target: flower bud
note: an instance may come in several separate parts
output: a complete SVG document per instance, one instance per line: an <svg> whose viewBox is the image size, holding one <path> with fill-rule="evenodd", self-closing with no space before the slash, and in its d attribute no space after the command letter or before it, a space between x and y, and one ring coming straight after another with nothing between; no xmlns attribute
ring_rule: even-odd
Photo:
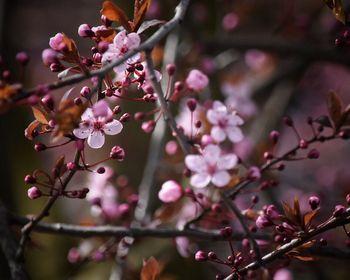
<svg viewBox="0 0 350 280"><path fill-rule="evenodd" d="M115 146L113 147L112 148L110 154L110 158L115 159L119 161L123 161L125 157L125 153L124 149L119 146Z"/></svg>
<svg viewBox="0 0 350 280"><path fill-rule="evenodd" d="M143 122L141 126L142 130L146 133L151 133L154 129L156 125L156 122L152 120L151 121Z"/></svg>
<svg viewBox="0 0 350 280"><path fill-rule="evenodd" d="M38 198L41 197L42 194L40 190L35 186L31 187L29 190L28 188L27 194L29 198L33 200Z"/></svg>
<svg viewBox="0 0 350 280"><path fill-rule="evenodd" d="M91 89L89 87L85 86L83 87L82 88L80 92L80 95L85 98L89 96L91 93Z"/></svg>
<svg viewBox="0 0 350 280"><path fill-rule="evenodd" d="M102 41L98 43L98 49L99 53L103 54L104 53L108 50L109 44L107 42L103 41Z"/></svg>
<svg viewBox="0 0 350 280"><path fill-rule="evenodd" d="M38 143L34 145L34 150L38 152L45 150L47 149L45 148L47 148L45 144L41 143Z"/></svg>
<svg viewBox="0 0 350 280"><path fill-rule="evenodd" d="M125 113L120 117L119 121L120 119L120 122L124 123L129 121L131 119L131 115L129 113Z"/></svg>
<svg viewBox="0 0 350 280"><path fill-rule="evenodd" d="M176 70L176 66L173 64L169 64L166 66L166 70L169 76L173 76Z"/></svg>
<svg viewBox="0 0 350 280"><path fill-rule="evenodd" d="M66 166L69 171L73 171L77 169L77 165L73 162L68 162L66 165Z"/></svg>
<svg viewBox="0 0 350 280"><path fill-rule="evenodd" d="M189 100L188 98L186 105L187 103L187 106L191 112L194 112L196 108L197 104L197 103L196 99L192 98L190 98Z"/></svg>
<svg viewBox="0 0 350 280"><path fill-rule="evenodd" d="M314 210L318 208L320 204L320 201L319 197L315 196L311 196L309 199L309 204L312 210Z"/></svg>
<svg viewBox="0 0 350 280"><path fill-rule="evenodd" d="M264 216L258 216L258 218L256 220L256 226L260 229L262 229L268 227L272 225L271 221L269 220Z"/></svg>
<svg viewBox="0 0 350 280"><path fill-rule="evenodd" d="M105 168L104 167L100 167L97 169L97 173L100 174L106 173L105 172Z"/></svg>
<svg viewBox="0 0 350 280"><path fill-rule="evenodd" d="M198 92L203 90L208 85L209 81L208 77L205 74L198 70L194 69L195 70L191 70L186 79L186 84L187 86L190 90Z"/></svg>
<svg viewBox="0 0 350 280"><path fill-rule="evenodd" d="M175 181L171 180L168 180L162 184L161 189L158 194L158 196L161 201L166 203L175 202L177 201L182 197L183 193L181 186Z"/></svg>
<svg viewBox="0 0 350 280"><path fill-rule="evenodd" d="M336 205L334 210L333 212L333 216L336 217L341 216L345 211L346 210L344 206L342 205Z"/></svg>
<svg viewBox="0 0 350 280"><path fill-rule="evenodd" d="M200 262L208 260L207 259L207 254L203 251L197 251L195 255L195 260Z"/></svg>
<svg viewBox="0 0 350 280"><path fill-rule="evenodd" d="M41 100L50 110L53 110L54 108L54 102L53 98L49 95L45 95Z"/></svg>
<svg viewBox="0 0 350 280"><path fill-rule="evenodd" d="M36 178L33 176L28 174L28 175L25 176L24 181L24 182L28 184L32 184L36 183Z"/></svg>
<svg viewBox="0 0 350 280"><path fill-rule="evenodd" d="M319 151L317 149L313 149L309 151L307 155L308 158L311 159L318 159L320 154L319 155Z"/></svg>
<svg viewBox="0 0 350 280"><path fill-rule="evenodd" d="M54 63L57 63L58 61L57 55L58 55L56 51L55 51L50 48L43 50L42 55L42 60L44 64L48 66Z"/></svg>
<svg viewBox="0 0 350 280"><path fill-rule="evenodd" d="M229 238L233 235L232 234L233 231L231 227L226 227L222 229L220 229L220 235L224 238Z"/></svg>
<svg viewBox="0 0 350 280"><path fill-rule="evenodd" d="M78 35L81 37L86 38L95 36L95 33L91 30L91 26L87 24L81 24L78 29Z"/></svg>
<svg viewBox="0 0 350 280"><path fill-rule="evenodd" d="M19 52L18 54L17 52L16 59L22 66L23 66L27 65L29 61L29 57L27 53L25 52Z"/></svg>

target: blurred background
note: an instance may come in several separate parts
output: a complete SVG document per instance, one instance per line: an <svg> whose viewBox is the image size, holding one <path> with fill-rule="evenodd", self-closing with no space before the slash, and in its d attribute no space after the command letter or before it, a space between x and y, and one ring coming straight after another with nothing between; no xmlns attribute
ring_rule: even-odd
<svg viewBox="0 0 350 280"><path fill-rule="evenodd" d="M235 147L235 152L252 164L260 163L262 151L268 147L267 140L269 132L273 129L281 130L283 136L278 150L282 152L296 143L295 135L283 126L282 116L291 115L303 135L311 135L305 119L309 116L315 117L326 114L326 95L331 90L335 90L343 99L345 104L350 103L350 55L346 35L347 28L334 18L331 10L320 0L301 1L259 0L239 1L217 0L213 1L192 1L181 31L181 40L178 50L178 80L184 79L191 68L199 68L210 77L210 88L199 97L202 101L208 98L219 99L236 108L246 121L244 128L246 139ZM99 11L102 1L92 0L59 1L19 0L1 0L0 5L0 51L3 62L1 70L10 69L14 80L21 80L26 88L56 80L56 76L41 61L41 51L48 47L49 38L62 31L75 40L82 55L91 55L92 41L78 37L77 30L80 24L87 23L96 26L101 24ZM317 146L321 152L321 160L289 163L285 171L268 175L280 182L278 187L262 195L260 206L271 201L289 201L297 194L305 208L309 196L314 194L321 197L323 215L327 216L335 204L343 202L346 193L350 192L349 163L348 157L350 150L348 143L338 141ZM34 152L32 143L24 137L24 130L34 118L29 108L17 108L0 116L0 198L10 210L20 215L37 214L46 200L29 201L23 178L35 169L48 167L60 155L52 152L38 154ZM66 260L67 253L72 246L77 246L80 239L33 233L33 240L26 253L26 266L33 279L66 279L74 270L78 272L71 279L109 279L113 262L89 263L78 270ZM165 261L164 279L213 279L216 268L195 263L192 258L184 259L179 256L172 240L147 239L133 247L128 263L136 280L143 259L153 255ZM139 124L132 122L127 125L128 133L113 139L126 149L127 159L121 164L112 165L118 173L128 178L128 185L136 191L140 182L147 155L149 136L142 132ZM350 271L347 259L328 259L306 263L294 261L290 267L295 279L347 279ZM89 222L91 218L88 203L78 200L61 199L46 221L76 223ZM153 0L147 18L166 20L171 17L177 0ZM335 230L326 235L335 247L346 248L346 238L340 230ZM31 59L23 74L14 56L20 51L26 51ZM7 264L0 253L0 279L9 279ZM175 171L162 168L157 175L156 184ZM138 104L123 103L125 110L134 113L143 108ZM125 1L114 1L131 15L133 6ZM250 194L242 197L242 208L249 202ZM84 183L85 178L76 178L71 185ZM157 57L162 57L162 44L157 50ZM55 91L59 98L67 89ZM200 248L211 248L212 244L200 244ZM65 151L67 159L71 157L69 146ZM90 158L98 157L98 153L91 151ZM114 144L108 142L105 152ZM75 91L79 92L81 86L77 85Z"/></svg>

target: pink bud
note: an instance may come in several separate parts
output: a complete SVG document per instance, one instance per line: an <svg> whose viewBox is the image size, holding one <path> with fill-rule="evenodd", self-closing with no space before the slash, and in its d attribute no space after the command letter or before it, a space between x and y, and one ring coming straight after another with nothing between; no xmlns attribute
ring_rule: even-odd
<svg viewBox="0 0 350 280"><path fill-rule="evenodd" d="M259 168L255 166L253 166L249 168L248 174L248 178L254 181L255 181L261 178L261 173Z"/></svg>
<svg viewBox="0 0 350 280"><path fill-rule="evenodd" d="M309 199L309 204L312 210L314 210L320 205L320 201L319 197L315 196L311 196Z"/></svg>
<svg viewBox="0 0 350 280"><path fill-rule="evenodd" d="M176 66L173 64L168 64L166 67L167 72L169 76L175 75L174 74L176 70Z"/></svg>
<svg viewBox="0 0 350 280"><path fill-rule="evenodd" d="M49 43L50 47L54 50L58 51L62 51L64 48L64 37L62 33L57 33L55 36L50 38Z"/></svg>
<svg viewBox="0 0 350 280"><path fill-rule="evenodd" d="M143 122L141 126L142 130L146 133L150 133L154 130L156 123L157 122L150 120L152 121Z"/></svg>
<svg viewBox="0 0 350 280"><path fill-rule="evenodd" d="M239 22L239 17L234 13L229 13L225 15L222 21L222 25L224 29L228 31L233 31L231 30L235 29Z"/></svg>
<svg viewBox="0 0 350 280"><path fill-rule="evenodd" d="M159 199L165 203L174 202L178 200L182 197L183 192L181 186L176 182L172 180L171 180L164 182L158 194Z"/></svg>
<svg viewBox="0 0 350 280"><path fill-rule="evenodd" d="M19 52L18 54L17 52L16 59L20 64L24 66L27 65L28 61L29 63L29 57L27 53L25 52Z"/></svg>
<svg viewBox="0 0 350 280"><path fill-rule="evenodd" d="M197 251L195 255L195 260L200 262L208 260L207 259L207 254L203 251Z"/></svg>
<svg viewBox="0 0 350 280"><path fill-rule="evenodd" d="M78 29L78 34L80 37L84 37L84 38L88 37L92 37L95 36L94 32L91 30L91 26L87 24L81 24Z"/></svg>
<svg viewBox="0 0 350 280"><path fill-rule="evenodd" d="M188 98L186 105L187 103L187 106L191 112L194 112L197 106L197 102L196 99L192 98L190 98L189 100Z"/></svg>
<svg viewBox="0 0 350 280"><path fill-rule="evenodd" d="M34 186L32 187L29 189L28 188L27 194L29 198L33 200L37 198L41 197L42 193L41 192L37 187Z"/></svg>
<svg viewBox="0 0 350 280"><path fill-rule="evenodd" d="M168 155L172 155L176 154L176 153L178 149L178 145L176 141L174 140L172 140L168 142L167 143L165 147L165 150Z"/></svg>
<svg viewBox="0 0 350 280"><path fill-rule="evenodd" d="M91 89L89 87L86 86L82 87L82 88L80 92L80 95L85 98L91 93Z"/></svg>
<svg viewBox="0 0 350 280"><path fill-rule="evenodd" d="M124 149L119 146L114 146L111 150L110 154L110 158L117 159L119 161L123 161L125 157L125 153Z"/></svg>
<svg viewBox="0 0 350 280"><path fill-rule="evenodd" d="M336 205L334 210L333 212L333 216L336 217L340 216L341 215L345 212L346 209L345 208L343 205Z"/></svg>
<svg viewBox="0 0 350 280"><path fill-rule="evenodd" d="M42 56L42 60L44 64L48 66L53 63L58 63L57 52L49 48L44 50L43 49Z"/></svg>
<svg viewBox="0 0 350 280"><path fill-rule="evenodd" d="M189 89L197 92L202 91L208 85L209 81L208 77L205 74L198 70L194 69L195 70L191 70L186 79L186 84Z"/></svg>
<svg viewBox="0 0 350 280"><path fill-rule="evenodd" d="M273 280L293 280L293 278L292 273L287 269L284 268L277 270L273 277Z"/></svg>
<svg viewBox="0 0 350 280"><path fill-rule="evenodd" d="M265 212L267 216L271 219L276 219L280 217L280 215L275 205L270 204L265 207Z"/></svg>
<svg viewBox="0 0 350 280"><path fill-rule="evenodd" d="M258 218L256 220L256 225L259 229L263 229L264 228L272 225L272 223L264 216L258 216Z"/></svg>
<svg viewBox="0 0 350 280"><path fill-rule="evenodd" d="M76 248L71 248L68 253L67 258L69 262L74 264L75 263L79 262L81 258L79 250Z"/></svg>

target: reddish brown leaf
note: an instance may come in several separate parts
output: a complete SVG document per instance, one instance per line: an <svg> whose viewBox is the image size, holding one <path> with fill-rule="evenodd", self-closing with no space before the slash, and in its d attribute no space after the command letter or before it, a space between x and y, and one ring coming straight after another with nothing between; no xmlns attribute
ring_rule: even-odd
<svg viewBox="0 0 350 280"><path fill-rule="evenodd" d="M324 1L331 10L332 8L333 15L334 13L335 18L344 24L346 24L346 18L345 11L343 5L342 0L324 0Z"/></svg>
<svg viewBox="0 0 350 280"><path fill-rule="evenodd" d="M172 203L166 204L164 205L155 212L154 218L163 222L169 221L171 219L177 214L178 214L180 207L180 203L174 202L176 203Z"/></svg>
<svg viewBox="0 0 350 280"><path fill-rule="evenodd" d="M303 218L304 228L307 229L310 224L314 218L315 218L319 211L319 209L317 209L306 213Z"/></svg>
<svg viewBox="0 0 350 280"><path fill-rule="evenodd" d="M111 21L116 21L120 23L129 33L132 29L127 16L123 9L122 9L112 2L110 1L104 1L103 4L101 11L101 14Z"/></svg>
<svg viewBox="0 0 350 280"><path fill-rule="evenodd" d="M331 120L333 124L334 129L338 129L339 123L341 119L342 115L342 103L340 97L333 91L331 91L328 96L327 100L328 112Z"/></svg>
<svg viewBox="0 0 350 280"><path fill-rule="evenodd" d="M319 259L319 257L315 256L309 256L299 255L289 254L289 256L295 259L297 259L301 261L314 261Z"/></svg>
<svg viewBox="0 0 350 280"><path fill-rule="evenodd" d="M34 116L38 122L39 121L42 124L48 124L48 123L50 119L48 112L47 112L42 108L36 107L32 107L33 112Z"/></svg>
<svg viewBox="0 0 350 280"><path fill-rule="evenodd" d="M106 30L99 30L95 32L96 36L99 39L97 40L104 41L110 43L112 43L114 38L116 34L116 31L113 29L108 29Z"/></svg>
<svg viewBox="0 0 350 280"><path fill-rule="evenodd" d="M63 174L65 171L66 170L65 165L65 157L64 155L62 156L56 160L55 167L55 168L57 171L57 175L59 176L63 175Z"/></svg>
<svg viewBox="0 0 350 280"><path fill-rule="evenodd" d="M295 217L297 221L298 226L303 224L303 222L300 209L300 205L297 197L295 197L294 200L294 208L293 212Z"/></svg>
<svg viewBox="0 0 350 280"><path fill-rule="evenodd" d="M282 205L285 215L287 218L289 220L296 224L297 224L297 222L296 218L294 214L294 209L290 207L287 203L283 202L282 201Z"/></svg>
<svg viewBox="0 0 350 280"><path fill-rule="evenodd" d="M152 256L146 261L144 261L142 270L141 271L141 280L155 280L159 278L159 275L161 271L161 268L157 260Z"/></svg>
<svg viewBox="0 0 350 280"><path fill-rule="evenodd" d="M132 31L136 32L142 23L147 12L150 6L151 2L151 0L135 0L134 9L134 13L133 22Z"/></svg>
<svg viewBox="0 0 350 280"><path fill-rule="evenodd" d="M30 140L33 140L33 135L32 137L33 132L40 124L41 123L37 120L35 120L31 122L25 130L25 137Z"/></svg>

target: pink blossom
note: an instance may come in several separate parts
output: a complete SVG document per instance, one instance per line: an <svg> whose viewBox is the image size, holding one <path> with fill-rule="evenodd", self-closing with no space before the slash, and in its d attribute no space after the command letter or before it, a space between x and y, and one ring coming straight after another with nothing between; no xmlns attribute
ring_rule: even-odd
<svg viewBox="0 0 350 280"><path fill-rule="evenodd" d="M159 199L163 202L167 203L171 202L175 202L181 198L182 194L182 189L180 185L176 182L172 180L168 180L162 184L161 189L158 194Z"/></svg>
<svg viewBox="0 0 350 280"><path fill-rule="evenodd" d="M187 237L179 236L181 237L176 237L175 240L177 250L182 257L189 257L189 245L190 243L188 238Z"/></svg>
<svg viewBox="0 0 350 280"><path fill-rule="evenodd" d="M237 115L235 111L230 112L224 104L219 101L214 101L212 109L209 109L207 113L207 119L213 126L211 130L211 135L214 140L218 142L222 142L228 137L230 141L235 143L240 141L244 138L241 129L237 126L243 124L243 120Z"/></svg>
<svg viewBox="0 0 350 280"><path fill-rule="evenodd" d="M55 36L50 38L49 43L50 46L53 50L60 51L65 47L64 39L64 35L61 33L57 33Z"/></svg>
<svg viewBox="0 0 350 280"><path fill-rule="evenodd" d="M284 268L277 270L273 277L273 280L293 280L293 276L291 272L287 269Z"/></svg>
<svg viewBox="0 0 350 280"><path fill-rule="evenodd" d="M92 109L90 108L86 109L82 116L82 121L79 126L79 128L73 130L73 134L80 139L86 139L90 147L95 149L100 148L104 145L105 139L105 134L110 135L115 135L121 132L123 125L117 120L112 119L113 113L105 101L101 100L94 105Z"/></svg>
<svg viewBox="0 0 350 280"><path fill-rule="evenodd" d="M103 64L109 63L114 60L121 58L124 55L131 50L136 48L139 46L141 39L137 33L132 33L126 34L126 31L120 31L115 37L112 44L110 44L107 51L103 54L102 59ZM133 64L139 62L140 58L140 54L139 53L129 58L123 63L113 68L117 75L117 79L119 76L123 77L126 70L129 64Z"/></svg>
<svg viewBox="0 0 350 280"><path fill-rule="evenodd" d="M225 15L222 21L222 25L225 30L232 31L238 25L239 21L239 17L234 13L229 13Z"/></svg>
<svg viewBox="0 0 350 280"><path fill-rule="evenodd" d="M218 145L210 144L204 148L201 155L190 155L186 156L185 161L186 166L195 173L191 176L190 183L195 187L202 188L206 186L211 182L213 184L218 187L224 187L229 183L230 179L230 175L227 170L231 169L237 164L238 160L237 156L235 154L231 154L221 155L221 150Z"/></svg>
<svg viewBox="0 0 350 280"><path fill-rule="evenodd" d="M191 70L186 79L186 83L188 88L191 90L198 92L203 90L208 85L209 81L208 77L203 73L200 71L196 69L192 70Z"/></svg>

